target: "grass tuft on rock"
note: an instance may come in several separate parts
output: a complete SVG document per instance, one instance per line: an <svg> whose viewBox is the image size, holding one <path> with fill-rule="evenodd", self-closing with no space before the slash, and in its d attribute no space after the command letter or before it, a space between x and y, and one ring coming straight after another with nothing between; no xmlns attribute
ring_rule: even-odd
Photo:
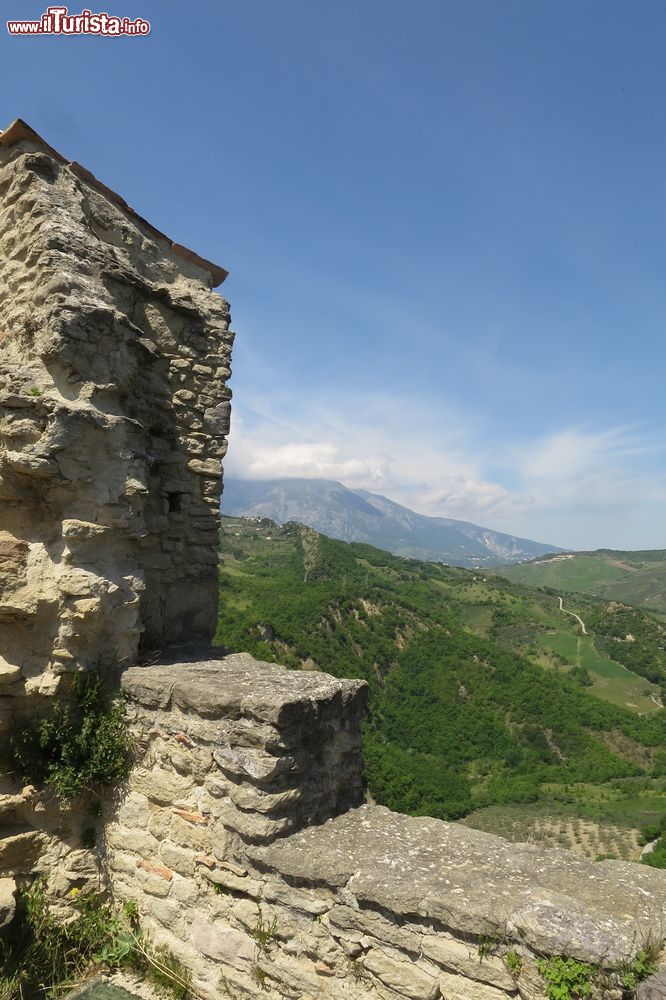
<svg viewBox="0 0 666 1000"><path fill-rule="evenodd" d="M49 786L60 799L72 799L101 785L115 785L127 777L131 769L131 739L125 721L125 711L122 701L109 698L101 674L96 672L76 676L69 699L57 699L47 713L30 720L11 737L10 756L15 773L24 781Z"/></svg>

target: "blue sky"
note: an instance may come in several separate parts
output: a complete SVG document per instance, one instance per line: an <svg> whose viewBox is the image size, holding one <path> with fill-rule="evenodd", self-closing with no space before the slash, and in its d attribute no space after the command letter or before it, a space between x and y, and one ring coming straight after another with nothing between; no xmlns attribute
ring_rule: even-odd
<svg viewBox="0 0 666 1000"><path fill-rule="evenodd" d="M153 22L148 39L13 38L0 34L0 127L22 116L63 153L83 163L162 230L231 270L222 291L231 301L237 336L234 367L235 414L227 469L246 476L317 475L376 490L425 513L458 517L564 546L666 547L664 336L666 320L666 8L662 2L492 0L343 0L334 5L308 0L245 0L229 3L105 0L100 9ZM39 17L46 4L6 0L5 17Z"/></svg>

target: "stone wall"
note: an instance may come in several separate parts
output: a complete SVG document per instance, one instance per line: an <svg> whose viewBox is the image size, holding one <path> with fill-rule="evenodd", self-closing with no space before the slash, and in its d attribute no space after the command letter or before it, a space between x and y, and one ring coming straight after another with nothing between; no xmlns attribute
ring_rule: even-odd
<svg viewBox="0 0 666 1000"><path fill-rule="evenodd" d="M220 461L225 451L230 409L227 382L232 341L227 303L209 289L225 273L164 238L83 169L66 161L20 122L0 135L0 713L6 728L23 694L54 694L63 672L135 662L140 647L158 648L183 639L210 639L216 626Z"/></svg>
<svg viewBox="0 0 666 1000"><path fill-rule="evenodd" d="M426 1000L536 1000L546 995L536 964L539 958L563 955L611 969L634 957L643 944L666 934L666 873L621 862L592 863L568 852L514 844L458 825L397 815L382 807L362 804L359 720L365 696L364 685L309 672L293 672L237 654L223 659L129 669L122 678L138 748L137 765L128 786L106 813L106 865L115 895L137 901L145 928L190 968L201 997L372 998Z"/></svg>
<svg viewBox="0 0 666 1000"><path fill-rule="evenodd" d="M59 803L47 789L39 791L30 785L18 790L4 777L0 782L0 928L4 927L8 915L13 914L13 898L10 905L2 889L10 885L12 897L18 884L26 887L39 875L46 880L49 892L55 904L67 907L73 898L72 893L87 888L98 891L107 885L98 851L90 846L88 838L96 835L95 826L100 822L91 815L91 802Z"/></svg>

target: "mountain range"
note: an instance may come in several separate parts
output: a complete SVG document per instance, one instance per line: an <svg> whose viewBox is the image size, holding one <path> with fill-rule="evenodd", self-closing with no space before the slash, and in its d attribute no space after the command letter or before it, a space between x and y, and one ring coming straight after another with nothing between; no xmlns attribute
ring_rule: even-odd
<svg viewBox="0 0 666 1000"><path fill-rule="evenodd" d="M332 538L350 542L365 542L397 555L469 568L492 567L534 559L539 556L564 552L560 548L493 530L465 521L419 514L378 494L363 490L352 490L332 480L294 478L263 480L244 480L226 477L221 511L228 516L267 517L279 524L296 521Z"/></svg>

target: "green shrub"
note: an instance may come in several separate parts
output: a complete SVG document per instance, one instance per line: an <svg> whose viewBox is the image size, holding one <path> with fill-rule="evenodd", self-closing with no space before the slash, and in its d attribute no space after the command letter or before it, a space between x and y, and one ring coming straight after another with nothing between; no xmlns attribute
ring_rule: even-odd
<svg viewBox="0 0 666 1000"><path fill-rule="evenodd" d="M546 994L549 1000L579 1000L592 995L592 978L596 970L591 965L568 958L557 957L549 959L537 961L538 970L546 982Z"/></svg>
<svg viewBox="0 0 666 1000"><path fill-rule="evenodd" d="M589 672L586 668L579 666L574 666L569 672L569 677L577 682L584 687L589 687L593 685L593 680Z"/></svg>
<svg viewBox="0 0 666 1000"><path fill-rule="evenodd" d="M74 903L76 914L69 922L56 918L48 909L43 880L37 880L29 889L20 894L17 903L17 912L6 937L0 938L0 999L5 1000L26 1000L30 998L56 996L55 987L59 984L73 984L81 978L91 962L93 955L100 950L116 926L111 907L90 896L79 896Z"/></svg>
<svg viewBox="0 0 666 1000"><path fill-rule="evenodd" d="M633 996L638 984L658 969L658 957L664 941L655 939L647 941L632 960L614 969L612 973L606 973L599 967L570 958L556 957L537 961L537 969L546 982L546 995L549 1000L583 1000L600 992L605 996L608 988L620 986L624 997Z"/></svg>
<svg viewBox="0 0 666 1000"><path fill-rule="evenodd" d="M263 921L263 916L260 909L258 920L254 929L250 930L250 934L255 940L260 951L266 951L270 943L277 938L277 918L274 917L273 920L267 923Z"/></svg>
<svg viewBox="0 0 666 1000"><path fill-rule="evenodd" d="M135 963L135 968L139 968L155 985L167 989L176 1000L188 1000L192 996L190 978L189 974L180 961L165 948L161 948L151 955L145 954L143 962Z"/></svg>
<svg viewBox="0 0 666 1000"><path fill-rule="evenodd" d="M666 837L662 837L657 843L652 851L648 853L641 858L642 863L649 866L661 869L666 869Z"/></svg>
<svg viewBox="0 0 666 1000"><path fill-rule="evenodd" d="M167 988L175 1000L189 1000L193 995L188 974L177 959L165 950L151 951L145 941L140 927L136 905L130 901L120 910L93 893L72 893L74 915L64 917L50 910L44 889L44 880L38 879L18 896L16 916L4 937L0 939L0 1000L53 1000L95 972L97 967L109 969L130 968L156 985Z"/></svg>
<svg viewBox="0 0 666 1000"><path fill-rule="evenodd" d="M510 949L504 956L504 961L509 971L514 977L518 977L521 972L523 964L523 960L520 954L514 949Z"/></svg>
<svg viewBox="0 0 666 1000"><path fill-rule="evenodd" d="M10 739L10 750L13 766L22 779L37 784L48 784L59 798L71 799L100 785L113 785L127 777L131 768L131 741L126 724L122 702L109 700L100 672L77 675L69 699L57 700L45 716L31 720Z"/></svg>
<svg viewBox="0 0 666 1000"><path fill-rule="evenodd" d="M663 942L655 940L647 943L637 954L633 960L620 969L620 979L622 987L628 991L634 991L640 982L656 971L659 966L658 960Z"/></svg>

